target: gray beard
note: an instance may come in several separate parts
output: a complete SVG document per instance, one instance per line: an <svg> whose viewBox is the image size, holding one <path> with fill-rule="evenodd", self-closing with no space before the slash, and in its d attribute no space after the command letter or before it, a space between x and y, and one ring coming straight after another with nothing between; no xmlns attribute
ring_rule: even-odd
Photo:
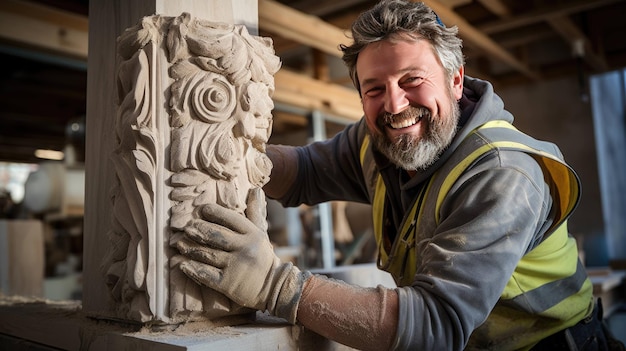
<svg viewBox="0 0 626 351"><path fill-rule="evenodd" d="M410 107L410 109L417 109L422 111L412 113L423 113L422 122L426 128L425 132L420 140L410 135L402 135L394 140L390 139L386 133L372 133L368 130L376 148L393 163L397 166L409 171L423 170L435 163L450 144L456 132L458 122L460 114L460 110L456 101L451 97L451 113L447 116L441 116L435 121L427 110L423 112L424 108Z"/></svg>

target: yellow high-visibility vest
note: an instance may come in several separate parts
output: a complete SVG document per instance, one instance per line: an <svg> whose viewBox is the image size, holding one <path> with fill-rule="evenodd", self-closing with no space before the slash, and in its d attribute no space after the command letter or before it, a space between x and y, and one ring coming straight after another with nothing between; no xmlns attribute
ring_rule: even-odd
<svg viewBox="0 0 626 351"><path fill-rule="evenodd" d="M551 229L567 237L566 219L575 207L579 199L579 181L574 171L556 156L544 151L527 145L528 140L492 140L480 144L474 149L466 153L461 161L455 165L451 171L445 174L442 183L438 172L432 176L427 185L422 188L399 232L400 237L396 239L396 243L390 250L383 245L383 219L386 191L382 176L378 175L374 194L373 207L373 224L379 251L378 267L392 274L399 285L409 285L415 272L415 232L420 226L426 202L436 195L434 217L435 224L439 224L440 207L449 190L462 173L475 161L481 156L494 149L514 149L528 153L538 161L547 176L549 176L557 188L552 190L557 194L558 217L555 221ZM502 130L513 131L517 139L528 138L509 123L504 121L491 121L479 127L472 134ZM366 140L362 145L361 155L363 159L365 150L368 146L370 140ZM434 190L436 180L440 180L440 185Z"/></svg>

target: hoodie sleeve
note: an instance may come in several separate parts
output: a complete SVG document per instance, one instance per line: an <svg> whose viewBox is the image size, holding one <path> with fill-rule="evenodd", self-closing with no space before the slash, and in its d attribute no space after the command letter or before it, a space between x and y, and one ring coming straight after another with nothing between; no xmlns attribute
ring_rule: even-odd
<svg viewBox="0 0 626 351"><path fill-rule="evenodd" d="M295 183L282 198L278 199L284 206L291 207L303 204L312 205L328 201L337 200L360 202L368 202L368 195L364 180L359 157L361 143L365 134L365 126L363 120L348 126L332 138L324 141L316 142L297 148L298 154L298 171Z"/></svg>

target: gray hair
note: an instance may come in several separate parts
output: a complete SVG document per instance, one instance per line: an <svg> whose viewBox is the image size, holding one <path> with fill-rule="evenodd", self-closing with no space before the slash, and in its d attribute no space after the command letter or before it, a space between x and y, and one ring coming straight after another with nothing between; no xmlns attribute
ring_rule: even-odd
<svg viewBox="0 0 626 351"><path fill-rule="evenodd" d="M354 42L350 46L340 45L343 55L343 61L349 69L349 73L356 88L360 93L359 81L356 71L356 66L358 55L367 45L384 40L417 40L424 39L428 40L449 78L465 64L462 52L462 40L457 36L458 30L456 26L446 27L439 19L435 12L423 3L403 0L382 0L371 9L361 14L352 25L351 30Z"/></svg>

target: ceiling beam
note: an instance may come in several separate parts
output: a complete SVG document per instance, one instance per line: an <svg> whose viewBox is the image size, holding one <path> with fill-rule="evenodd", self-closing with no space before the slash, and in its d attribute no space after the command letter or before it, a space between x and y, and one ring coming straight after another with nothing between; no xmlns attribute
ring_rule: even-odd
<svg viewBox="0 0 626 351"><path fill-rule="evenodd" d="M3 0L0 4L0 11L34 19L59 26L63 26L81 31L88 31L88 21L86 16L85 16L40 4L28 1L10 0Z"/></svg>
<svg viewBox="0 0 626 351"><path fill-rule="evenodd" d="M61 10L17 0L1 0L0 5L0 38L16 44L28 46L36 50L53 51L59 55L87 59L88 37L87 16L71 15ZM282 69L275 75L275 87L274 100L305 109L318 109L326 113L355 120L360 118L362 114L360 98L356 90L347 88L337 84L322 82L304 75ZM314 35L311 40L328 43L337 43L340 31L318 19L310 18L303 19L301 13L294 14L293 10L289 11L284 6L274 2L261 0L259 4L259 13L264 12L264 17L273 17L290 16L290 20L300 24L310 32L321 30L322 36L316 39ZM332 51L331 45L326 44L324 52L334 51L335 55L341 54L336 45ZM268 16L268 11L275 11L272 16ZM320 45L314 45L321 50ZM284 29L279 32L290 31Z"/></svg>
<svg viewBox="0 0 626 351"><path fill-rule="evenodd" d="M356 90L344 87L336 84L323 82L285 69L280 69L275 75L275 82L276 88L273 97L274 101L310 110L317 110L338 117L342 117L352 120L357 120L361 118L363 114L360 98Z"/></svg>
<svg viewBox="0 0 626 351"><path fill-rule="evenodd" d="M314 1L306 0L302 0L298 1L292 2L288 5L290 7L304 13L315 16L321 17L326 15L332 13L346 9L362 3L366 2L366 0L318 0Z"/></svg>
<svg viewBox="0 0 626 351"><path fill-rule="evenodd" d="M0 39L23 46L30 47L49 52L75 58L86 58L88 33L87 17L24 1L4 0L0 2Z"/></svg>
<svg viewBox="0 0 626 351"><path fill-rule="evenodd" d="M436 0L424 0L425 3L434 10L444 23L452 23L458 27L459 31L459 36L464 40L470 42L472 45L485 51L485 54L501 61L530 78L536 81L541 79L541 75L519 60L505 49L499 45L489 37L484 34L447 6Z"/></svg>
<svg viewBox="0 0 626 351"><path fill-rule="evenodd" d="M591 42L588 38L573 22L570 18L562 16L552 17L547 20L550 25L556 32L560 34L562 38L568 42L572 48L572 55L579 57L585 60L591 67L597 71L608 71L608 64L604 58L594 52Z"/></svg>
<svg viewBox="0 0 626 351"><path fill-rule="evenodd" d="M587 37L574 23L569 17L562 15L557 16L551 16L546 19L548 23L565 41L569 43L572 49L572 55L582 58L594 69L598 71L603 71L608 70L608 65L605 60L594 52L590 41ZM493 13L504 19L508 19L511 15L509 8L499 0L478 0Z"/></svg>
<svg viewBox="0 0 626 351"><path fill-rule="evenodd" d="M339 44L350 44L351 40L348 37L348 33L320 19L319 17L305 14L290 7L273 0L259 0L259 28L322 51L337 57L341 57L342 53L339 49Z"/></svg>
<svg viewBox="0 0 626 351"><path fill-rule="evenodd" d="M480 4L481 4L487 9L501 18L507 18L511 16L511 13L509 8L504 4L503 4L501 0L478 0Z"/></svg>
<svg viewBox="0 0 626 351"><path fill-rule="evenodd" d="M489 74L489 65L474 65L480 68L472 68L467 65L468 61L467 50L465 50L466 63L464 69L464 74L476 78L480 78L491 82L494 86L497 84L495 79ZM465 5L472 2L467 0L438 0L441 4L452 10L454 8L458 6ZM464 42L465 48L471 47L471 45L466 45L468 44ZM482 58L482 51L481 56Z"/></svg>
<svg viewBox="0 0 626 351"><path fill-rule="evenodd" d="M471 0L439 0L440 3L447 7L452 8L453 8L471 3L473 1Z"/></svg>
<svg viewBox="0 0 626 351"><path fill-rule="evenodd" d="M535 28L528 28L530 27L521 28L513 33L509 33L506 35L500 35L497 40L502 47L509 49L520 46L527 45L532 43L557 37L558 35L555 31L550 28L546 26L547 27Z"/></svg>
<svg viewBox="0 0 626 351"><path fill-rule="evenodd" d="M479 30L486 34L493 34L526 26L545 21L550 18L566 16L600 7L606 6L624 0L571 0L561 5L546 7L541 10L532 11L525 14L519 14L514 17L501 19L478 27Z"/></svg>

